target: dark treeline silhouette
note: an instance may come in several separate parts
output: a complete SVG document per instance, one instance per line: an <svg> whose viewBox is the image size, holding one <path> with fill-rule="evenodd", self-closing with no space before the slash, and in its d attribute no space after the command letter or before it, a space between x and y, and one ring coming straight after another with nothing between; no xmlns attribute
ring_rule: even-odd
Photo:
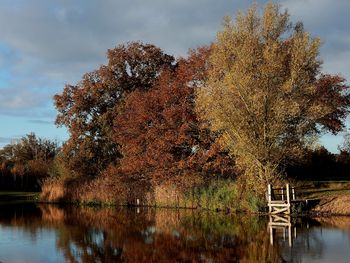
<svg viewBox="0 0 350 263"><path fill-rule="evenodd" d="M36 135L32 133L22 138L16 142L7 145L2 149L0 151L0 163L1 167L0 176L0 189L3 190L39 191L42 181L49 176L49 171L58 152L59 148L56 142L54 142L36 137Z"/></svg>
<svg viewBox="0 0 350 263"><path fill-rule="evenodd" d="M320 147L314 150L307 150L307 151L303 159L293 163L288 166L286 170L288 175L293 178L300 180L313 180L317 181L324 180L350 180L350 152L342 150L338 153L332 153L328 151L325 147Z"/></svg>

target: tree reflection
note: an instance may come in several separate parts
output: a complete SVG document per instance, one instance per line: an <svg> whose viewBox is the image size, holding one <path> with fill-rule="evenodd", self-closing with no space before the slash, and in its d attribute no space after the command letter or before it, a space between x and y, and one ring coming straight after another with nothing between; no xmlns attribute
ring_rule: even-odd
<svg viewBox="0 0 350 263"><path fill-rule="evenodd" d="M0 218L0 224L22 227L36 238L34 233L43 228L55 229L56 235L56 248L64 255L66 262L189 262L302 262L303 253L313 254L316 258L322 256L323 246L323 241L309 229L299 224L298 237L295 241L294 247L290 248L280 240L271 245L267 228L267 222L265 218L254 216L248 216L226 215L218 213L200 212L192 210L146 209L137 210L120 208L114 209L103 209L68 207L62 208L55 206L41 205L37 207L33 205L30 209L26 206L7 207L3 208Z"/></svg>

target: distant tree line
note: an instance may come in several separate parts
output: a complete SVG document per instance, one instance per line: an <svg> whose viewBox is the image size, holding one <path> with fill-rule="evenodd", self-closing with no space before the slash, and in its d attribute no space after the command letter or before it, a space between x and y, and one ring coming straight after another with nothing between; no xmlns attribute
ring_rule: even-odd
<svg viewBox="0 0 350 263"><path fill-rule="evenodd" d="M54 160L60 149L57 143L52 141L39 138L38 139L34 133L31 133L15 142L7 145L2 149L0 151L0 160L1 170L0 189L13 190L36 191L40 190L42 181L49 176L49 171L52 166Z"/></svg>
<svg viewBox="0 0 350 263"><path fill-rule="evenodd" d="M315 181L330 180L350 180L350 173L349 175L350 168L350 150L342 150L338 153L332 153L328 151L325 147L321 146L316 149L312 150L307 150L302 159L297 162L293 162L286 167L287 174L291 177L300 180L311 180Z"/></svg>

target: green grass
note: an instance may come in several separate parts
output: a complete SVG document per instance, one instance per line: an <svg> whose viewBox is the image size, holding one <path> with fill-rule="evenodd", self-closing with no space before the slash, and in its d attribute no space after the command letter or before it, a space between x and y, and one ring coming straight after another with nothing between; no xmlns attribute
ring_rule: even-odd
<svg viewBox="0 0 350 263"><path fill-rule="evenodd" d="M319 190L312 191L308 193L308 195L304 196L308 199L321 199L327 197L337 196L341 195L350 194L350 189L317 189Z"/></svg>
<svg viewBox="0 0 350 263"><path fill-rule="evenodd" d="M24 192L6 191L0 191L0 203L19 202L32 202L38 200L39 193L35 192Z"/></svg>
<svg viewBox="0 0 350 263"><path fill-rule="evenodd" d="M303 188L307 188L302 190L302 197L308 199L320 199L328 197L350 194L350 181L343 180L341 181L335 181L329 180L327 181L312 181L308 182L305 184L303 184Z"/></svg>
<svg viewBox="0 0 350 263"><path fill-rule="evenodd" d="M219 180L221 181L213 182L206 186L202 186L195 188L195 189L191 196L190 192L186 197L189 201L192 197L199 208L210 210L222 210L241 211L258 212L263 210L265 206L265 200L260 197L252 191L247 191L243 194L240 194L237 185L234 181L226 180Z"/></svg>

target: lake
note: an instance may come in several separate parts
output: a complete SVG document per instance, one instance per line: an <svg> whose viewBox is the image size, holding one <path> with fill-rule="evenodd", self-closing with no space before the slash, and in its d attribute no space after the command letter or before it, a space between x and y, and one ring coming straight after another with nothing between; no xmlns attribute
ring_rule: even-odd
<svg viewBox="0 0 350 263"><path fill-rule="evenodd" d="M0 205L0 263L17 263L26 262L30 263L71 262L330 262L334 263L349 262L350 256L350 217L336 217L313 219L282 219L287 221L287 227L274 226L268 217L241 215L228 215L217 213L188 210L133 208L110 208L102 209L68 206L62 207L53 205L25 203L27 204Z"/></svg>

